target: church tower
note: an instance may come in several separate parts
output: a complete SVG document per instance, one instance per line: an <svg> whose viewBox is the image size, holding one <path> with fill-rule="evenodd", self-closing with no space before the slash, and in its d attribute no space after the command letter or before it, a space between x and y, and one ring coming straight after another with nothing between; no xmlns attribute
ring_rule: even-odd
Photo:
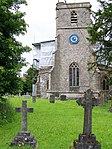
<svg viewBox="0 0 112 149"><path fill-rule="evenodd" d="M48 41L44 41L39 43L35 43L33 44L35 53L34 59L37 63L36 68L39 72L38 78L37 81L37 95L44 98L49 98L51 94L52 94L56 95L54 96L60 98L61 95L66 95L67 99L74 98L78 98L82 96L87 89L92 89L92 90L96 96L98 96L100 91L107 92L110 88L108 84L108 74L107 69L105 69L104 64L98 64L96 68L93 69L95 70L88 71L88 62L94 62L95 58L92 54L92 53L94 49L93 48L87 39L89 37L87 29L88 29L88 25L91 24L90 14L90 10L91 6L89 2L77 3L70 3L58 2L56 6L56 36L55 40Z"/></svg>
<svg viewBox="0 0 112 149"><path fill-rule="evenodd" d="M51 91L55 93L60 95L64 94L65 95L69 98L76 97L80 97L81 94L89 88L96 89L97 87L96 81L94 80L94 85L93 83L92 85L91 74L88 70L88 62L90 62L92 53L92 49L91 49L89 41L87 39L88 35L87 28L90 23L91 23L90 16L90 12L89 10L91 6L89 2L81 3L68 3L58 2L56 6L56 38L55 42L56 46L55 57L54 67L52 72L51 75ZM92 79L94 79L94 78L92 75Z"/></svg>

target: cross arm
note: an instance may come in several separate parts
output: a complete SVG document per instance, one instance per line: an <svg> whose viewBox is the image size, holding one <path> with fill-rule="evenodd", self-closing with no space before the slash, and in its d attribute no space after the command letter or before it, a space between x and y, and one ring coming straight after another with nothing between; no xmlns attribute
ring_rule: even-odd
<svg viewBox="0 0 112 149"><path fill-rule="evenodd" d="M99 104L99 99L95 98L93 98L92 101L92 106L98 106Z"/></svg>
<svg viewBox="0 0 112 149"><path fill-rule="evenodd" d="M21 112L21 108L15 108L16 112Z"/></svg>
<svg viewBox="0 0 112 149"><path fill-rule="evenodd" d="M33 112L33 108L27 108L27 112L31 112L29 113Z"/></svg>
<svg viewBox="0 0 112 149"><path fill-rule="evenodd" d="M76 101L79 106L81 105L82 107L84 104L84 98L78 98Z"/></svg>

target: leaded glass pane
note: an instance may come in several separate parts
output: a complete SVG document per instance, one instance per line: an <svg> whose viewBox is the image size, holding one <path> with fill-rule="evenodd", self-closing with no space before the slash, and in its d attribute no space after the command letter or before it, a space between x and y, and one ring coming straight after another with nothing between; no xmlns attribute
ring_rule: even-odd
<svg viewBox="0 0 112 149"><path fill-rule="evenodd" d="M72 85L72 68L70 68L69 71L69 81L71 87Z"/></svg>
<svg viewBox="0 0 112 149"><path fill-rule="evenodd" d="M75 87L75 86L79 86L79 69L77 64L76 63L72 63L69 68L69 82L70 86Z"/></svg>

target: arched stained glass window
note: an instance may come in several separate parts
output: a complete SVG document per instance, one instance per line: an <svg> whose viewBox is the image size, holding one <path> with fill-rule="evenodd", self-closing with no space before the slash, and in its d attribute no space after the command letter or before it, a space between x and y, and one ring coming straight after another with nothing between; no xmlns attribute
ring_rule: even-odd
<svg viewBox="0 0 112 149"><path fill-rule="evenodd" d="M102 83L101 87L102 85L102 90L109 90L108 79L108 78L109 77L105 76L102 78L101 85Z"/></svg>
<svg viewBox="0 0 112 149"><path fill-rule="evenodd" d="M76 63L72 63L69 68L69 83L70 87L80 86L79 85L79 68L77 64Z"/></svg>

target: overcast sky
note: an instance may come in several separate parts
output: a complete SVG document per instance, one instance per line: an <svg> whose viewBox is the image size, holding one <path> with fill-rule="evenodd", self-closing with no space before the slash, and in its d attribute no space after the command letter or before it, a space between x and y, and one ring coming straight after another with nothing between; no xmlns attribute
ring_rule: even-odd
<svg viewBox="0 0 112 149"><path fill-rule="evenodd" d="M56 3L59 1L57 0L27 0L28 5L26 6L22 6L21 11L26 12L26 14L25 19L27 24L29 24L29 28L28 26L26 35L22 36L19 36L18 40L22 42L24 44L22 45L27 45L31 47L32 49L32 43L37 43L43 41L51 40L55 39L55 34L56 26L55 21L56 13L55 9L56 7ZM98 8L97 0L66 0L67 3L78 2L90 2L92 6L92 9L94 9ZM32 64L33 54L31 51L30 54L24 54L24 57L27 59L25 60L31 63L29 64ZM64 0L59 0L60 2L64 2ZM26 71L26 69L23 70Z"/></svg>

